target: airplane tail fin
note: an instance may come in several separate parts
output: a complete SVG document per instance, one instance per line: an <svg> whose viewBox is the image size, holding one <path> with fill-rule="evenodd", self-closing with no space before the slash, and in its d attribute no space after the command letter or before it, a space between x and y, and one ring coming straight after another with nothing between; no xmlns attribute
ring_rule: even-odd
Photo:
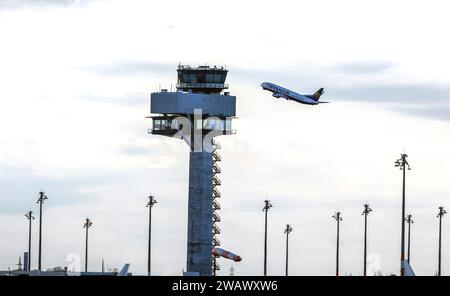
<svg viewBox="0 0 450 296"><path fill-rule="evenodd" d="M117 275L118 276L126 276L128 275L128 271L130 266L130 264L126 263L128 264L125 264L121 270Z"/></svg>
<svg viewBox="0 0 450 296"><path fill-rule="evenodd" d="M408 261L407 260L403 260L401 263L402 266L404 270L404 275L407 276L415 276L415 274L411 266L410 266Z"/></svg>
<svg viewBox="0 0 450 296"><path fill-rule="evenodd" d="M324 89L322 88L321 88L315 92L312 96L313 99L317 101L319 100L320 96L324 93Z"/></svg>

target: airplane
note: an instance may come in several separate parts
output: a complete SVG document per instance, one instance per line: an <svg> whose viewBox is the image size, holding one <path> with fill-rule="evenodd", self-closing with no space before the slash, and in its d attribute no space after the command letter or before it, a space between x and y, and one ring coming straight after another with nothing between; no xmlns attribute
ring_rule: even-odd
<svg viewBox="0 0 450 296"><path fill-rule="evenodd" d="M267 90L273 93L272 96L278 98L284 98L288 100L293 100L297 102L302 104L313 105L317 105L321 103L330 103L328 102L319 102L319 97L324 93L324 89L322 87L312 95L304 95L297 93L273 83L265 82L260 85L265 90Z"/></svg>

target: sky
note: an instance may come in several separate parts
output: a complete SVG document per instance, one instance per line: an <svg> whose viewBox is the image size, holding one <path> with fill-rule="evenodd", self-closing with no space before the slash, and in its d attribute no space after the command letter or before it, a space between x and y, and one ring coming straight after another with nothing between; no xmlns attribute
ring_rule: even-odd
<svg viewBox="0 0 450 296"><path fill-rule="evenodd" d="M294 229L290 236L290 275L333 275L335 270L336 223L331 216L337 211L342 211L340 269L342 274L361 275L363 266L363 205L368 202L373 210L369 216L368 237L369 273L378 270L385 274L399 274L401 205L401 172L393 165L403 151L408 154L412 170L407 172L407 212L413 214L411 264L417 275L433 275L437 268L438 205L450 206L450 187L447 170L450 165L450 42L446 36L450 21L447 16L449 1L257 1L214 1L14 0L0 0L0 238L0 271L12 267L27 248L28 224L24 214L31 209L38 216L37 194L42 188L48 197L44 205L43 232L43 267L68 266L75 269L84 265L84 218L89 217L93 222L89 239L89 270L100 271L103 257L108 270L130 262L132 274L146 274L148 222L148 195L153 194L159 202L153 209L152 244L152 273L159 275L181 275L186 263L188 171L188 146L180 140L148 135L150 92L176 86L176 65L225 65L229 71L227 79L231 94L237 96L237 118L232 121L237 134L217 138L221 145L221 241L224 248L240 255L244 259L239 264L221 259L219 275L228 275L232 265L236 275L263 275L264 200L269 198L274 206L269 212L268 275L284 275L284 230L288 222ZM312 93L322 86L326 89L323 99L332 103L318 106L307 106L272 97L258 85L265 81L270 81L299 92ZM443 274L450 274L450 237L446 235L450 222L443 216ZM33 223L32 267L37 267L37 218Z"/></svg>

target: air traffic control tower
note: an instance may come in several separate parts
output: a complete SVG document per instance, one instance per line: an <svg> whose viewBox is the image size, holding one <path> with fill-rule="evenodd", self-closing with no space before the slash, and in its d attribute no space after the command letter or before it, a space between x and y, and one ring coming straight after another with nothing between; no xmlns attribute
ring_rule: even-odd
<svg viewBox="0 0 450 296"><path fill-rule="evenodd" d="M215 200L220 194L215 187L221 183L214 175L221 170L215 163L219 160L215 151L217 147L214 141L214 137L222 135L232 134L231 121L236 115L236 97L231 95L227 92L228 86L225 82L228 71L224 67L208 66L191 67L186 65L179 65L177 70L178 76L176 91L171 93L164 89L151 94L150 110L152 114L159 114L151 116L153 124L151 135L162 135L182 139L190 146L189 175L188 213L187 258L187 273L193 275L210 276L214 267L211 252L212 248L220 244L214 235L221 230L214 224L221 218L214 212L221 207Z"/></svg>

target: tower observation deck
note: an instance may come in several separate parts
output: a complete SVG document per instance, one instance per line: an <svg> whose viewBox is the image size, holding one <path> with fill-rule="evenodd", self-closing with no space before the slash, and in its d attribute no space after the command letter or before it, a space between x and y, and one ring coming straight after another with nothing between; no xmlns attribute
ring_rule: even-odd
<svg viewBox="0 0 450 296"><path fill-rule="evenodd" d="M187 254L187 273L210 276L212 272L211 252L213 245L213 235L218 232L213 224L214 217L213 213L217 206L213 199L217 194L215 173L217 172L214 137L232 134L231 123L236 114L236 97L229 94L226 90L228 86L225 82L228 71L224 67L210 66L191 67L186 65L179 65L177 71L177 88L175 92L170 92L163 90L151 94L150 112L153 125L151 134L183 139L190 146L189 175L188 217Z"/></svg>
<svg viewBox="0 0 450 296"><path fill-rule="evenodd" d="M188 92L192 91L196 93L221 93L224 89L228 89L228 85L225 82L228 71L222 67L218 67L200 66L196 68L191 68L190 66L186 66L180 65L177 71L178 75L177 89Z"/></svg>

